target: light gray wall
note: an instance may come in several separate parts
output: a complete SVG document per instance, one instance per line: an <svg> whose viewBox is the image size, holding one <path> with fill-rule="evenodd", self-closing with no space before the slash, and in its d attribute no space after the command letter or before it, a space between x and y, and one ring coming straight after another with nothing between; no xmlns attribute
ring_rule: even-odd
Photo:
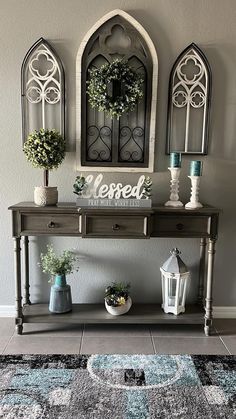
<svg viewBox="0 0 236 419"><path fill-rule="evenodd" d="M67 134L70 150L63 165L51 175L51 185L59 185L60 201L75 201L71 191L75 174L75 64L77 51L83 37L90 27L104 14L116 8L124 9L140 22L149 33L157 49L159 58L159 77L156 146L156 170L152 177L154 182L154 198L156 202L166 202L169 190L168 157L164 155L166 131L166 110L169 72L177 55L193 41L205 52L212 68L213 78L213 88L209 155L203 158L204 170L201 186L201 201L224 209L220 221L220 231L217 251L214 296L214 305L236 305L236 245L235 199L236 143L236 72L236 5L235 0L62 0L0 0L0 46L1 50L0 69L0 214L0 304L14 304L13 261L10 214L6 207L20 201L32 200L34 186L41 183L42 173L28 165L22 152L21 134L20 69L24 55L33 43L42 36L51 42L62 59L66 73L67 99ZM48 292L47 280L36 266L40 250L44 250L47 242L53 242L58 249L75 247L80 255L80 272L71 278L74 300L82 302L102 301L104 285L115 280L131 281L135 301L160 301L160 282L159 267L167 257L171 248L177 245L182 251L183 258L193 272L189 299L193 299L196 292L198 261L198 240L168 240L164 239L138 240L86 240L63 238L52 239L32 238L31 245L31 292L34 300L46 300ZM187 177L189 158L184 158L181 179L181 198L186 203L189 197L190 187ZM105 174L105 181L137 181L138 175Z"/></svg>

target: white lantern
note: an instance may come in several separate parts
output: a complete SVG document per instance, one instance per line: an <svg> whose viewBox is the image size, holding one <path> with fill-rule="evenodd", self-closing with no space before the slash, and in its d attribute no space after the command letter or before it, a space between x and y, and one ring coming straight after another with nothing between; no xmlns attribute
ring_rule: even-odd
<svg viewBox="0 0 236 419"><path fill-rule="evenodd" d="M182 260L179 256L181 252L176 248L171 251L171 256L163 265L160 269L161 273L162 281L162 299L163 297L162 307L165 313L172 313L176 315L185 312L185 304L187 283L190 277L190 274L186 266Z"/></svg>

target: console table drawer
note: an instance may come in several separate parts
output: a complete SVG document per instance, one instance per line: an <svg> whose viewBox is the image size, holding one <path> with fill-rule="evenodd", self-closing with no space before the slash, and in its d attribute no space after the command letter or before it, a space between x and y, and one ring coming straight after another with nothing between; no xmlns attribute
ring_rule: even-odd
<svg viewBox="0 0 236 419"><path fill-rule="evenodd" d="M34 233L41 234L48 234L53 235L62 234L73 234L80 233L79 222L81 216L74 214L42 214L34 213L30 214L22 213L21 216L21 232L29 234L29 235Z"/></svg>
<svg viewBox="0 0 236 419"><path fill-rule="evenodd" d="M156 215L154 222L154 229L153 234L154 236L179 237L183 236L196 237L207 237L210 235L211 223L211 218L207 216L194 216L180 215L179 217L168 215Z"/></svg>
<svg viewBox="0 0 236 419"><path fill-rule="evenodd" d="M86 214L84 217L82 233L84 237L108 237L139 238L143 238L148 237L148 217L140 215L127 216L127 215L122 216L104 215L94 215Z"/></svg>

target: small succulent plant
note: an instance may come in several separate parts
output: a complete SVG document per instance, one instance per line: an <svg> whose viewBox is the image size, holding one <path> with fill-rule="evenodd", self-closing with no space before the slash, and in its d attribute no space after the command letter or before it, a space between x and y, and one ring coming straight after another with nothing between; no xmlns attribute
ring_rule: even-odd
<svg viewBox="0 0 236 419"><path fill-rule="evenodd" d="M73 186L73 193L77 194L75 195L81 196L83 192L87 187L87 183L84 176L81 175L76 177L75 182Z"/></svg>
<svg viewBox="0 0 236 419"><path fill-rule="evenodd" d="M128 299L129 295L130 284L118 283L114 282L112 285L108 286L105 290L105 300L108 305L111 306L115 307L120 306L125 304Z"/></svg>

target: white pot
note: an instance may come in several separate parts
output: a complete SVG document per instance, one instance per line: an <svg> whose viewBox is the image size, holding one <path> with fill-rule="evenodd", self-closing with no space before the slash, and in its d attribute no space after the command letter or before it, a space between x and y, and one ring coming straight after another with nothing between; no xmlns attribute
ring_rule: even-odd
<svg viewBox="0 0 236 419"><path fill-rule="evenodd" d="M111 306L108 305L106 301L105 302L105 306L108 312L112 315L116 316L121 315L127 313L130 309L132 305L132 302L131 297L128 297L128 298L125 304L120 306L115 307Z"/></svg>
<svg viewBox="0 0 236 419"><path fill-rule="evenodd" d="M37 186L39 187L35 187L34 194L34 203L39 206L43 206L56 205L58 201L58 194L57 187L53 187Z"/></svg>

